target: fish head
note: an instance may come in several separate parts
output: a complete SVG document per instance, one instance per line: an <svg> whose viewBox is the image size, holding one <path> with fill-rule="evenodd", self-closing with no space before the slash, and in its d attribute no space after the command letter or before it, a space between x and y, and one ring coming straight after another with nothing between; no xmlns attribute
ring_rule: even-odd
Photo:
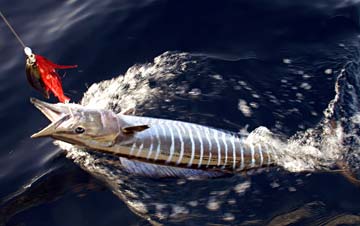
<svg viewBox="0 0 360 226"><path fill-rule="evenodd" d="M116 114L109 110L89 109L80 105L72 104L65 104L61 103L55 104L51 104L34 99L30 101L48 118L52 121L52 123L40 131L31 136L32 138L45 137L51 137L57 140L65 141L65 142L84 147L96 149L113 146L122 130L119 127L118 118Z"/></svg>

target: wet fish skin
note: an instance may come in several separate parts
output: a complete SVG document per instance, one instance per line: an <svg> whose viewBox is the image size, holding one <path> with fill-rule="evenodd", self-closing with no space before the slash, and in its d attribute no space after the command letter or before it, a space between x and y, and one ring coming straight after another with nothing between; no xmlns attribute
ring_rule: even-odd
<svg viewBox="0 0 360 226"><path fill-rule="evenodd" d="M210 170L229 171L233 172L268 166L274 164L277 157L274 149L270 144L249 142L236 134L192 123L173 120L117 114L109 110L90 109L79 105L75 105L57 104L50 104L32 99L33 104L53 122L46 128L32 136L33 138L40 137L50 137L97 151L150 163L178 167Z"/></svg>

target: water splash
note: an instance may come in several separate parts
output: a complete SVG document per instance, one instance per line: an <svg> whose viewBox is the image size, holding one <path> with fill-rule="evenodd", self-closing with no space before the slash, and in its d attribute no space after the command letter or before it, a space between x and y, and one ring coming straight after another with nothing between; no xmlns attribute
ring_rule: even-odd
<svg viewBox="0 0 360 226"><path fill-rule="evenodd" d="M245 178L238 174L230 178L202 181L192 181L177 179L170 180L166 179L158 180L135 175L126 171L118 158L81 149L57 140L56 144L67 151L67 157L71 159L85 170L101 180L122 200L126 203L133 212L152 223L177 223L187 221L202 223L207 222L223 224L231 222L251 222L255 219L258 224L263 224L269 216L255 216L253 208L259 213L259 205L263 205L265 189L277 190L289 194L296 193L309 177L305 174L288 180L276 180L282 173L276 169L259 172L259 175L266 174L267 185L259 187L258 183L253 184L254 174L251 178ZM224 77L215 76L206 63L206 59L186 53L167 52L155 58L153 63L133 66L122 76L92 85L85 94L81 102L85 106L110 109L119 112L124 109L135 107L138 115L144 114L159 117L160 114L169 117L176 115L179 120L179 112L187 112L179 103L186 103L194 98L190 91L198 87L192 87L192 83L198 79L209 84L208 89L201 89L202 93L196 97L195 101L200 101L205 98L216 98L228 84ZM267 143L275 148L278 156L276 163L289 172L313 171L332 168L346 151L343 141L345 135L344 126L339 120L339 116L344 86L343 81L345 69L338 76L335 87L335 96L324 111L324 117L318 125L290 137L274 134L266 127L259 127L247 135L247 142L262 142ZM317 213L311 212L311 203L290 214L298 214L298 219L317 217ZM179 195L178 191L185 193L197 191L195 196ZM248 205L239 209L237 203L246 203ZM272 224L281 218L274 218ZM251 202L245 202L251 196ZM358 118L354 115L353 122ZM214 119L213 114L208 117ZM199 200L192 200L196 196ZM192 73L197 71L197 76Z"/></svg>
<svg viewBox="0 0 360 226"><path fill-rule="evenodd" d="M122 109L135 108L138 114L148 113L152 110L157 113L165 106L165 102L174 102L178 99L184 98L191 99L191 90L193 90L190 83L185 80L187 72L199 69L194 67L194 64L200 64L199 60L186 53L175 53L167 52L155 58L153 63L142 65L137 65L130 68L125 75L92 85L84 95L81 104L85 106L110 109L119 113ZM257 142L266 143L274 147L277 157L277 165L281 166L287 170L293 172L298 172L306 170L327 169L331 168L340 158L344 152L344 147L342 146L343 134L342 127L334 116L339 101L339 97L341 90L339 82L343 76L343 70L338 77L335 86L335 97L330 102L328 106L325 110L323 120L314 128L310 128L303 132L299 132L293 136L289 138L274 135L266 127L261 127L253 131L247 138L248 142L259 143ZM208 75L205 81L211 83L219 83L218 79ZM58 142L63 149L67 149L71 146ZM210 93L216 93L216 85L212 91L210 86ZM170 109L175 107L175 104L166 106ZM217 87L221 90L221 83ZM74 158L70 151L70 155Z"/></svg>

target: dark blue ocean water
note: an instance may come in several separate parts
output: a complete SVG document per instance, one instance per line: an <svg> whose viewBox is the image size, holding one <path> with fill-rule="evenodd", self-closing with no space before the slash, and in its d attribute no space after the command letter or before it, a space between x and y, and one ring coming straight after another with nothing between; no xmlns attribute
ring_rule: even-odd
<svg viewBox="0 0 360 226"><path fill-rule="evenodd" d="M77 103L90 85L123 74L133 65L153 62L154 58L167 51L178 53L187 52L199 61L188 71L186 77L190 86L202 89L201 99L178 101L176 107L183 112L169 111L165 102L162 110L143 112L160 117L188 120L234 131L246 126L251 130L259 126L265 126L275 133L288 137L294 134L316 126L324 117L323 112L335 95L336 78L349 62L355 62L348 74L350 81L356 81L359 43L359 1L332 0L304 1L297 0L289 1L280 0L172 1L159 0L83 1L19 1L1 0L0 8L25 42L35 53L45 56L58 64L79 64L77 69L67 71L63 83L65 92ZM147 225L146 216L138 216L103 183L84 171L71 161L65 158L61 151L48 140L32 140L29 136L49 122L29 103L29 96L42 97L28 86L25 76L25 57L22 48L4 24L0 22L0 174L0 225L66 225ZM281 176L279 184L286 184L285 189L274 192L268 185L272 182L262 175L254 177L257 182L253 195L246 201L253 208L239 213L245 216L235 222L225 220L223 224L263 225L278 216L297 210L310 210L304 214L296 214L305 218L312 216L321 224L336 219L344 224L351 224L338 216L351 216L355 225L359 223L359 187L339 174L319 172L311 176L303 174L298 177ZM338 111L339 122L354 115L358 106L354 96L344 94L344 101ZM212 85L196 76L206 73L215 73L230 82L224 84ZM249 104L252 115L247 115L239 106L239 98ZM355 169L360 166L356 155L352 155L350 165ZM358 93L359 87L350 82L348 87ZM299 221L291 225L307 225L309 221ZM196 219L196 224L205 224L209 222ZM179 197L190 195L179 190ZM350 153L356 152L358 146L354 145ZM193 225L191 217L185 221ZM276 219L286 225L287 220ZM230 84L233 89L221 87ZM193 199L198 199L195 191ZM261 204L260 200L268 201Z"/></svg>

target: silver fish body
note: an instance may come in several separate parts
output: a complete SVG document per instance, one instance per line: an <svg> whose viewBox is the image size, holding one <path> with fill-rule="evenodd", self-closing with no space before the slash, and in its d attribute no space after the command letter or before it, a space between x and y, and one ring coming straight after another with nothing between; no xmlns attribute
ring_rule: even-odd
<svg viewBox="0 0 360 226"><path fill-rule="evenodd" d="M259 167L268 166L274 164L276 158L274 149L270 144L246 142L245 139L234 133L219 130L197 124L173 120L144 117L125 115L117 116L131 125L137 125L146 124L150 128L135 134L133 139L129 142L125 144L116 144L106 150L114 154L125 157L160 164L190 168L209 169L217 169L233 171L239 171Z"/></svg>
<svg viewBox="0 0 360 226"><path fill-rule="evenodd" d="M273 146L265 142L251 142L237 134L191 123L173 120L118 114L108 110L90 109L74 104L50 104L32 99L35 106L47 116L53 123L31 137L41 137L48 136L73 144L85 147L92 150L159 165L207 170L233 171L240 171L272 165L276 163L277 156Z"/></svg>

